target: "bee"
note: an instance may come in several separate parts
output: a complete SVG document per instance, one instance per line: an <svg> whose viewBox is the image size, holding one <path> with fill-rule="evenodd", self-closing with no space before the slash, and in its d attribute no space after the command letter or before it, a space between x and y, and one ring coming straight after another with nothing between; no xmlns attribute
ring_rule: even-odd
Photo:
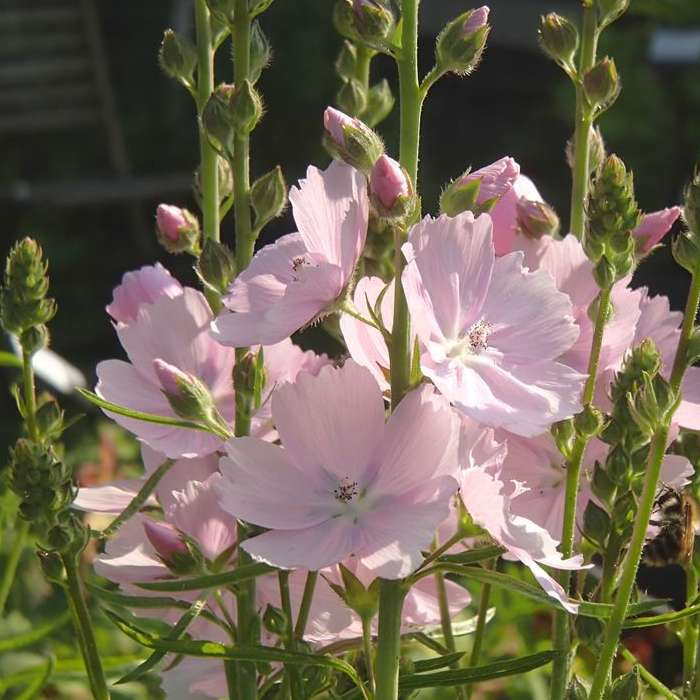
<svg viewBox="0 0 700 700"><path fill-rule="evenodd" d="M648 567L663 567L678 563L683 564L691 554L694 538L694 514L693 504L689 496L667 486L664 486L655 500L649 525L657 529L657 534L645 544L642 554L642 562Z"/></svg>

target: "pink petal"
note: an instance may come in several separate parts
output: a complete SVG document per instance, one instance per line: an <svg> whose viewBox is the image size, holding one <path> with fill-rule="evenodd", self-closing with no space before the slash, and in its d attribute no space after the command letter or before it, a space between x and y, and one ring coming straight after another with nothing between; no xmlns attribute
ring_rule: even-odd
<svg viewBox="0 0 700 700"><path fill-rule="evenodd" d="M78 493L70 507L80 510L90 512L99 512L117 515L128 506L144 484L144 479L132 479L115 481L105 485L79 488ZM147 505L157 505L156 499L152 496L147 500Z"/></svg>
<svg viewBox="0 0 700 700"><path fill-rule="evenodd" d="M483 215L475 220L471 212L465 212L453 218L442 216L437 219L426 217L410 231L408 244L404 245L404 253L408 261L402 280L412 321L421 340L427 342L431 337L452 339L478 318L489 288L494 262L490 217Z"/></svg>
<svg viewBox="0 0 700 700"><path fill-rule="evenodd" d="M681 207L676 206L644 215L638 227L632 231L633 236L637 239L642 253L648 253L655 245L659 244L664 237L669 231L682 212Z"/></svg>
<svg viewBox="0 0 700 700"><path fill-rule="evenodd" d="M517 218L516 205L521 196L530 200L537 201L543 201L542 197L534 184L527 176L520 174L515 180L513 186L502 195L490 213L493 223L493 231L495 251L497 256L504 255L518 249L518 245L525 236L517 235Z"/></svg>
<svg viewBox="0 0 700 700"><path fill-rule="evenodd" d="M363 483L368 469L377 467L371 463L371 458L384 433L384 402L380 389L369 371L349 359L341 369L330 367L322 368L317 377L301 373L295 383L282 385L272 397L272 414L283 444L296 465L308 474L324 472L339 479L347 478Z"/></svg>
<svg viewBox="0 0 700 700"><path fill-rule="evenodd" d="M688 459L680 455L667 454L664 457L661 470L660 482L669 487L677 490L681 490L689 484L694 472L694 468Z"/></svg>

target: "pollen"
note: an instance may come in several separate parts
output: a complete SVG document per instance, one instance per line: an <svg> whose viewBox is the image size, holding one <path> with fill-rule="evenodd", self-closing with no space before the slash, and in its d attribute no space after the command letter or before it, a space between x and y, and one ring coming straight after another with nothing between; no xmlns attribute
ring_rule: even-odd
<svg viewBox="0 0 700 700"><path fill-rule="evenodd" d="M478 354L487 348L489 336L491 335L492 329L492 325L482 319L472 325L469 329L466 337L469 348L473 354Z"/></svg>
<svg viewBox="0 0 700 700"><path fill-rule="evenodd" d="M292 259L292 269L295 273L303 266L309 264L304 256L297 256Z"/></svg>
<svg viewBox="0 0 700 700"><path fill-rule="evenodd" d="M347 503L353 500L358 493L358 483L355 481L351 481L347 475L339 482L337 487L334 489L333 494L336 499L344 503Z"/></svg>

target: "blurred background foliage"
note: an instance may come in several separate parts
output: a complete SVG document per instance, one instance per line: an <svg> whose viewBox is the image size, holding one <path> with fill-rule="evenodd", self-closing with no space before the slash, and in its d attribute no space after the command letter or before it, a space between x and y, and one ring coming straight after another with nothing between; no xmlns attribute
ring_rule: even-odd
<svg viewBox="0 0 700 700"><path fill-rule="evenodd" d="M185 283L195 283L189 258L168 256L158 248L153 231L154 211L160 200L196 209L189 189L129 201L98 201L77 205L61 205L25 196L33 183L116 182L103 128L0 132L0 252L3 258L14 238L30 234L40 241L50 262L51 293L59 302L59 313L51 325L53 348L80 368L92 385L97 361L123 355L104 309L124 272L160 259ZM441 186L470 166L477 168L506 155L512 155L566 222L570 182L563 147L572 130L573 90L561 72L539 52L535 37L539 15L553 9L576 20L580 12L577 0L494 0L491 4L494 30L481 67L468 79L447 76L433 89L424 113L420 188L425 212L434 212ZM638 201L646 212L679 203L683 186L700 156L700 3L696 0L632 0L629 14L605 33L599 53L614 56L624 85L621 99L600 121L609 151L618 153L635 172ZM161 176L182 173L185 182L197 165L198 149L193 106L187 93L161 73L155 57L165 27L192 33L191 0L86 0L96 12L111 85L134 176ZM268 111L252 140L253 175L260 175L280 163L290 185L302 176L309 162L323 167L329 161L320 144L322 113L340 86L332 65L342 42L331 27L332 0L278 0L263 17L263 28L272 43L275 58L258 83ZM93 412L67 434L68 456L86 483L105 481L139 468L135 443ZM497 591L493 599L498 625L490 625L486 647L493 656L535 652L549 645L548 615L529 602ZM10 601L14 614L1 624L0 639L30 628L33 621L59 615L64 601L44 583L33 555L28 550ZM675 266L667 246L642 265L635 282L670 296L673 309L682 308L687 284L686 273ZM677 646L670 631L637 634L636 650L670 686L675 682ZM431 68L433 39L446 19L480 3L454 0L428 0L423 3L422 72ZM481 686L473 697L510 698L543 698L547 696L545 672L537 671L514 681ZM695 33L695 53L673 62L653 60L652 47L663 29ZM5 368L0 379L0 463L19 430L7 387L17 377ZM136 651L123 637L103 630L102 644L110 656L121 657ZM88 697L67 670L50 695L74 698ZM398 153L398 115L394 112L380 127L390 153ZM65 626L50 639L58 658L73 655L70 626ZM397 92L393 64L379 56L373 63L373 83L385 76ZM294 229L289 212L265 231L262 244ZM232 80L227 46L220 51L217 79ZM14 81L12 57L0 51L0 73ZM0 677L28 660L0 657ZM116 692L117 697L144 697L150 693L141 685ZM0 0L0 20L18 6L20 0ZM72 398L63 398L68 412L89 411ZM305 342L333 350L321 332ZM233 241L231 217L224 220L222 239ZM0 536L0 566L12 538ZM58 0L30 0L28 6L47 7ZM0 517L10 509L6 494L0 502ZM479 587L470 587L477 603Z"/></svg>

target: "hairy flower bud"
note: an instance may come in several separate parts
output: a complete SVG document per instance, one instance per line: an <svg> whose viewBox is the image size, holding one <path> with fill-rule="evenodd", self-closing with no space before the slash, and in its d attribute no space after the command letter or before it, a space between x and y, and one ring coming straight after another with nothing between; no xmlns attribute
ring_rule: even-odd
<svg viewBox="0 0 700 700"><path fill-rule="evenodd" d="M393 108L395 100L387 80L383 79L371 87L367 94L367 103L362 115L363 119L370 127L374 127L385 119L389 114Z"/></svg>
<svg viewBox="0 0 700 700"><path fill-rule="evenodd" d="M144 532L147 538L156 551L158 555L166 565L174 559L176 555L185 556L189 556L189 552L180 535L174 526L169 523L144 519L143 524Z"/></svg>
<svg viewBox="0 0 700 700"><path fill-rule="evenodd" d="M368 96L367 92L361 82L354 78L352 78L342 84L336 96L336 101L341 110L347 114L354 117L360 115L366 108Z"/></svg>
<svg viewBox="0 0 700 700"><path fill-rule="evenodd" d="M573 60L578 48L579 38L577 29L569 20L555 13L550 13L540 18L539 37L542 48L552 59L561 65L569 68L573 68Z"/></svg>
<svg viewBox="0 0 700 700"><path fill-rule="evenodd" d="M156 233L159 243L170 253L190 252L198 248L200 236L199 223L195 215L185 209L173 205L161 204L157 207L156 218Z"/></svg>
<svg viewBox="0 0 700 700"><path fill-rule="evenodd" d="M700 242L700 167L695 172L693 178L686 188L684 196L683 217L695 241Z"/></svg>
<svg viewBox="0 0 700 700"><path fill-rule="evenodd" d="M289 626L289 620L282 610L269 604L268 603L262 617L262 623L266 630L272 634L283 638L287 631Z"/></svg>
<svg viewBox="0 0 700 700"><path fill-rule="evenodd" d="M595 0L596 8L598 12L598 21L601 30L619 18L628 8L630 0Z"/></svg>
<svg viewBox="0 0 700 700"><path fill-rule="evenodd" d="M409 176L399 163L385 154L382 154L373 167L370 175L369 188L371 197L379 216L391 218L396 217L403 217L411 213L415 205L415 198Z"/></svg>
<svg viewBox="0 0 700 700"><path fill-rule="evenodd" d="M236 88L230 99L231 118L234 129L240 134L249 134L256 127L262 116L263 111L262 100L250 81L245 80L241 86Z"/></svg>
<svg viewBox="0 0 700 700"><path fill-rule="evenodd" d="M194 70L197 64L197 55L196 48L188 38L178 34L171 29L165 31L159 52L159 62L163 70L170 76L184 83L191 83Z"/></svg>
<svg viewBox="0 0 700 700"><path fill-rule="evenodd" d="M255 181L251 188L250 197L255 216L255 227L258 231L270 221L280 215L286 206L287 198L287 187L280 166L276 167Z"/></svg>
<svg viewBox="0 0 700 700"><path fill-rule="evenodd" d="M352 0L353 13L355 21L353 26L361 38L373 45L381 42L389 36L395 27L395 18L387 0Z"/></svg>
<svg viewBox="0 0 700 700"><path fill-rule="evenodd" d="M672 241L672 248L673 256L678 264L693 275L700 267L700 241L696 241L696 237L689 233L681 233Z"/></svg>
<svg viewBox="0 0 700 700"><path fill-rule="evenodd" d="M599 61L583 75L583 85L585 97L591 106L601 112L607 109L612 105L619 95L621 88L615 64L612 59L605 57Z"/></svg>
<svg viewBox="0 0 700 700"><path fill-rule="evenodd" d="M533 239L538 239L545 235L554 236L558 234L560 225L559 218L553 208L546 202L531 200L521 196L516 205L516 213L518 229L522 234Z"/></svg>
<svg viewBox="0 0 700 700"><path fill-rule="evenodd" d="M254 21L251 27L250 46L250 58L249 79L253 85L257 82L262 72L270 63L272 56L272 48L258 21Z"/></svg>
<svg viewBox="0 0 700 700"><path fill-rule="evenodd" d="M233 187L233 177L230 163L224 158L217 155L217 170L219 198L220 203L224 201L232 195ZM202 187L200 171L196 169L193 189L197 202L201 204L202 200Z"/></svg>
<svg viewBox="0 0 700 700"><path fill-rule="evenodd" d="M235 258L232 252L226 245L207 237L197 263L196 272L204 284L219 294L224 294L228 289L236 274Z"/></svg>
<svg viewBox="0 0 700 700"><path fill-rule="evenodd" d="M357 61L357 49L355 45L349 41L345 40L342 46L339 54L335 62L335 69L340 78L344 81L348 81L355 76L355 72Z"/></svg>
<svg viewBox="0 0 700 700"><path fill-rule="evenodd" d="M601 131L598 127L591 127L589 133L589 159L588 170L589 174L595 173L601 166L604 161L607 157L607 153ZM568 165L573 170L575 162L573 140L569 139L566 145L565 154Z"/></svg>
<svg viewBox="0 0 700 700"><path fill-rule="evenodd" d="M435 49L436 66L442 72L453 72L460 75L465 75L471 72L477 65L482 55L490 29L488 22L489 8L485 6L464 13L447 24L437 38Z"/></svg>
<svg viewBox="0 0 700 700"><path fill-rule="evenodd" d="M384 151L384 147L380 138L376 133L357 118L353 118L334 108L328 107L324 114L324 125L326 133L326 143L333 156L343 160L357 169L367 174Z"/></svg>

